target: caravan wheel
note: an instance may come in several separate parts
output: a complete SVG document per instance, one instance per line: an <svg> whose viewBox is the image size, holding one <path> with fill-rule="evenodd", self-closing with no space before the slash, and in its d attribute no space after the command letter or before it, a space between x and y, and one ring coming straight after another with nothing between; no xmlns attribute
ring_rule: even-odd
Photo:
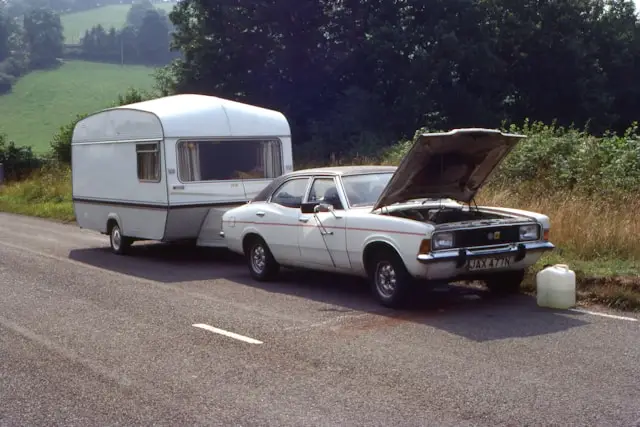
<svg viewBox="0 0 640 427"><path fill-rule="evenodd" d="M122 235L121 231L118 224L114 224L111 229L110 234L110 240L111 250L116 254L121 255L126 253L132 243L131 239L127 237Z"/></svg>

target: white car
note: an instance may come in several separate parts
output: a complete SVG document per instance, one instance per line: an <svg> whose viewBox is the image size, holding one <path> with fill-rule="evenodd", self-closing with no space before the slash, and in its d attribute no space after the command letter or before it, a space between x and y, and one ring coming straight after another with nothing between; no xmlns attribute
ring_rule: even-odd
<svg viewBox="0 0 640 427"><path fill-rule="evenodd" d="M273 279L281 266L342 273L369 278L374 296L385 306L393 307L401 304L414 284L420 281L438 281L483 280L491 291L513 292L518 290L526 269L537 261L545 251L554 250L554 245L548 241L550 221L544 214L514 209L478 206L472 203L474 196L493 170L523 136L487 129L460 129L449 132L425 134L419 138L398 167L371 166L328 167L295 171L278 177L249 203L229 210L223 215L222 234L230 250L246 256L250 273L258 281Z"/></svg>

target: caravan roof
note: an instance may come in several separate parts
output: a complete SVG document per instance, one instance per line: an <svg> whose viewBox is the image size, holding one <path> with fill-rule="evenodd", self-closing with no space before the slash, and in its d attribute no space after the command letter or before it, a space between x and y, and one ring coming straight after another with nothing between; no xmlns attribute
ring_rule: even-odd
<svg viewBox="0 0 640 427"><path fill-rule="evenodd" d="M78 122L74 130L73 143L96 141L171 137L178 138L237 137L270 136L286 137L290 135L290 128L286 117L280 112L212 96L192 94L179 94L121 106L100 111Z"/></svg>

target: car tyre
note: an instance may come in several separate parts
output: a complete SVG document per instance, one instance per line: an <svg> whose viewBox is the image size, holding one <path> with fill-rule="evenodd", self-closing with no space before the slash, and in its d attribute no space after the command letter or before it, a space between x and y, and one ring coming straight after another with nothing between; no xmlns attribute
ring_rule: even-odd
<svg viewBox="0 0 640 427"><path fill-rule="evenodd" d="M250 273L253 278L258 281L266 281L271 280L277 276L280 266L275 259L265 241L260 236L252 239L248 246L246 253L246 257Z"/></svg>
<svg viewBox="0 0 640 427"><path fill-rule="evenodd" d="M410 293L413 287L413 279L400 257L393 249L380 249L375 252L368 263L368 272L371 290L377 301L386 307L393 308L400 308L405 304Z"/></svg>
<svg viewBox="0 0 640 427"><path fill-rule="evenodd" d="M122 235L121 229L118 224L114 224L111 228L110 233L110 243L111 249L113 253L119 255L123 255L127 253L129 249L133 242L134 241L130 238Z"/></svg>
<svg viewBox="0 0 640 427"><path fill-rule="evenodd" d="M495 274L485 279L485 284L489 291L498 295L506 295L518 293L525 276L525 270L519 270L517 271L513 271Z"/></svg>

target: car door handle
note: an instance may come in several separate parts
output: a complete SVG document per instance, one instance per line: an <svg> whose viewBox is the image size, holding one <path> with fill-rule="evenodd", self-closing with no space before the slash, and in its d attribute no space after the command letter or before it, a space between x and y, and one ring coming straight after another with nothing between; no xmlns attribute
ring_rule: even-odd
<svg viewBox="0 0 640 427"><path fill-rule="evenodd" d="M307 218L303 217L299 217L298 221L299 219L299 221L304 223L308 222L310 218L306 217Z"/></svg>
<svg viewBox="0 0 640 427"><path fill-rule="evenodd" d="M256 215L260 217L263 217L265 214L266 213L262 211L258 211L257 213L256 211Z"/></svg>

